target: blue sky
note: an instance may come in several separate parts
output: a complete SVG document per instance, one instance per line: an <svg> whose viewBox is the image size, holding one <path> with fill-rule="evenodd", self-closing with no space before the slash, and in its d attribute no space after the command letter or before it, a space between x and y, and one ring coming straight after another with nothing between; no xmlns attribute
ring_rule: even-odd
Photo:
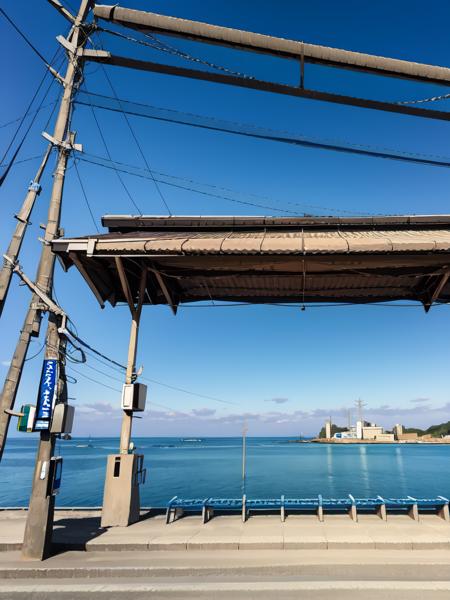
<svg viewBox="0 0 450 600"><path fill-rule="evenodd" d="M450 399L448 391L448 306L434 307L427 316L420 307L314 307L302 312L293 307L185 307L174 317L166 307L144 309L138 359L148 378L226 401L207 400L153 384L149 390L149 409L133 428L138 435L238 435L246 418L250 435L315 434L328 414L343 422L343 409L360 397L367 403L366 415L388 427L399 421L422 426L450 419ZM236 190L244 200L251 194L271 198L265 202L282 211L298 202L298 210L323 214L372 213L449 213L450 174L449 170L289 146L132 117L131 121L149 164L156 171ZM126 0L121 5L263 33L369 53L445 65L449 54L448 25L450 6L440 1L423 2L285 1L216 0L212 2L170 0L158 1ZM317 137L450 157L448 123L285 97L209 83L108 67L108 74L120 98ZM128 339L129 312L123 307L100 309L76 271L64 275L58 266L55 285L56 297L77 325L80 336L119 361L125 361ZM5 21L1 20L2 72L9 91L1 95L0 125L21 116L42 76L44 66ZM395 101L424 98L446 92L445 88L306 66L306 86ZM90 381L68 369L78 381L69 388L77 409L75 434L118 435L120 393ZM299 73L295 63L172 39L169 43L196 56L260 78L295 83ZM14 0L4 0L3 6L45 56L51 57L57 48L56 35L66 32L66 22L44 1L28 3L26 14ZM101 214L136 212L112 172L80 161L78 166L98 227ZM39 163L35 160L17 164L0 191L0 238L4 249L15 226L12 218ZM250 214L250 207L162 185L164 196L174 214ZM28 291L14 282L0 325L0 374L5 375L29 297ZM114 160L145 166L121 114L95 111ZM68 237L95 231L72 164L67 175L62 224ZM26 272L33 277L39 251L39 223L45 222L52 175L48 168L20 259ZM106 155L90 111L78 105L71 125L88 154ZM123 176L144 214L164 214L164 208L151 181ZM108 48L127 55L185 64L179 60L102 33L101 42ZM47 143L39 136L50 115L50 107L40 113L17 160L41 154ZM34 402L42 354L28 362L17 404ZM83 365L74 368L118 390L120 374L90 359L87 364L109 373L104 376ZM86 85L90 91L112 95L103 72L97 65L86 68ZM14 130L14 125L0 128L0 150L5 149ZM41 348L41 341L32 343L30 357ZM283 214L255 208L252 214ZM49 100L56 99L56 83L50 91ZM445 110L445 101L435 105Z"/></svg>

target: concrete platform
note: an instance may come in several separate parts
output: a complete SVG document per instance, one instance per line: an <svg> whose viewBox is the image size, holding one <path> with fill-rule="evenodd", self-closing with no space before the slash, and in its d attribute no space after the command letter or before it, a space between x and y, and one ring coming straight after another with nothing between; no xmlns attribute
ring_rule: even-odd
<svg viewBox="0 0 450 600"><path fill-rule="evenodd" d="M290 515L283 524L277 515L255 515L244 524L238 515L217 516L204 525L199 516L184 517L167 526L163 515L144 514L139 522L126 528L110 528L105 530L100 527L100 514L96 511L57 511L54 533L55 551L86 550L90 552L113 551L181 551L214 550L336 550L344 549L377 550L450 550L450 524L435 515L421 515L419 523L404 515L389 515L387 523L373 515L359 515L359 522L354 522L346 515L328 515L322 523L313 515ZM26 513L22 511L1 511L0 516L0 551L20 550L25 525Z"/></svg>
<svg viewBox="0 0 450 600"><path fill-rule="evenodd" d="M356 524L347 515L329 515L321 524L314 515L289 516L283 524L277 515L256 515L243 524L239 516L217 516L204 526L198 516L186 517L166 526L164 516L144 514L139 522L127 528L100 529L100 513L93 511L58 511L54 531L55 555L43 562L21 559L20 549L27 514L23 511L0 511L0 590L0 600L47 600L85 600L93 598L116 600L132 595L134 600L151 598L155 600L207 599L222 600L257 599L348 600L448 600L450 596L450 524L433 515L424 516L417 522L404 515L390 516L386 523L374 515L363 515Z"/></svg>
<svg viewBox="0 0 450 600"><path fill-rule="evenodd" d="M37 600L49 598L78 600L101 597L114 600L132 594L134 600L147 598L160 599L205 598L212 599L267 598L319 600L337 599L394 600L439 600L450 597L450 550L385 551L373 550L253 550L228 550L179 552L175 551L155 551L63 552L43 562L22 560L19 552L5 552L0 555L0 599Z"/></svg>

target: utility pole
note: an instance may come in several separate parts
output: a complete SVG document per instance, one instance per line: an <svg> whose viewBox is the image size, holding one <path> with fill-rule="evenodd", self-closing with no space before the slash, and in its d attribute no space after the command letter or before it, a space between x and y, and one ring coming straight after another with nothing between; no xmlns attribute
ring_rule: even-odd
<svg viewBox="0 0 450 600"><path fill-rule="evenodd" d="M0 318L6 301L6 300L13 272L13 267L18 258L19 254L29 221L36 199L41 190L40 181L52 150L52 144L49 144L39 167L34 178L29 185L28 190L20 211L15 217L17 221L16 227L6 253L11 262L5 260L2 270L0 272Z"/></svg>
<svg viewBox="0 0 450 600"><path fill-rule="evenodd" d="M83 67L83 49L87 41L87 34L82 27L93 4L93 0L81 0L79 11L76 17L65 11L64 16L73 24L68 40L60 37L58 39L67 50L69 57L65 77L53 73L64 86L64 90L54 130L53 136L44 135L57 149L58 154L52 189L44 238L35 284L45 293L51 297L55 258L51 251L51 241L59 236L62 198L65 176L68 158L72 150L82 148L74 144L75 134L69 131L71 118L71 105L75 86L80 80ZM42 312L45 308L37 295L33 294L29 306L6 378L0 399L0 461L2 456L6 440L11 415L5 411L13 409L19 386L23 368L31 338L39 335Z"/></svg>
<svg viewBox="0 0 450 600"><path fill-rule="evenodd" d="M51 241L60 235L60 222L63 190L68 159L72 150L82 148L75 145L75 134L70 131L71 113L71 105L75 87L81 78L83 66L83 49L87 41L87 33L84 29L84 23L93 3L92 0L82 0L76 18L67 11L62 13L73 25L68 39L58 38L69 54L65 77L54 73L63 86L64 90L54 130L53 137L44 132L44 136L57 150L58 154L49 206L47 224L36 279L36 286L50 297L52 292L55 258L51 251ZM44 429L40 434L33 484L22 552L25 557L43 559L50 554L53 523L54 499L49 488L49 473L50 461L54 453L55 435ZM0 400L0 459L4 448L11 414L4 411L13 409L31 336L38 336L43 310L47 307L39 302L38 294L33 294L30 303L4 386ZM65 347L65 339L60 337L58 330L59 317L50 313L46 337L46 359L56 359L60 366L56 402L66 401L66 388L63 356Z"/></svg>
<svg viewBox="0 0 450 600"><path fill-rule="evenodd" d="M50 464L54 453L56 435L48 431L41 431L34 472L32 488L22 548L22 557L44 560L50 556L51 549L54 515L55 498L49 485ZM61 317L51 312L49 315L47 333L45 359L55 359L59 365L56 397L57 403L67 402L67 388L64 362L61 358L65 351L66 341L58 332Z"/></svg>

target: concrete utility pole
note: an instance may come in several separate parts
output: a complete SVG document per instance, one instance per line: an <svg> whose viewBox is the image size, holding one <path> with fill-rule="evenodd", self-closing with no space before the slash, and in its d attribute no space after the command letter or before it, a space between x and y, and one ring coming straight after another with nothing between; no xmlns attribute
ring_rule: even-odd
<svg viewBox="0 0 450 600"><path fill-rule="evenodd" d="M48 431L41 431L33 479L32 490L28 512L22 548L22 555L27 558L43 560L50 556L52 537L54 514L55 497L49 488L50 463L54 453L56 435ZM56 359L59 363L57 391L57 403L67 402L67 388L64 362L59 358L66 348L66 340L59 335L58 328L61 317L50 313L47 331L45 359Z"/></svg>
<svg viewBox="0 0 450 600"><path fill-rule="evenodd" d="M48 213L46 229L36 279L37 286L51 297L55 260L55 256L51 251L51 241L59 236L62 198L67 161L71 151L75 148L74 142L75 134L69 131L71 118L71 104L75 86L81 77L83 66L83 49L87 40L87 35L83 28L83 24L93 4L93 0L82 0L76 18L68 13L63 15L73 24L68 40L58 38L66 48L69 56L65 77L58 77L64 87L64 91L55 126L53 136L44 135L57 148L58 154ZM13 409L31 337L35 337L39 335L42 312L45 308L37 296L33 293L0 398L0 461L2 456L6 440L11 415L4 411Z"/></svg>
<svg viewBox="0 0 450 600"><path fill-rule="evenodd" d="M49 144L39 167L34 178L30 183L26 196L20 211L15 217L18 221L12 238L6 253L6 255L13 262L4 261L4 265L0 273L0 318L6 301L6 300L13 272L13 264L17 261L22 244L33 208L37 197L41 190L40 181L45 168L53 146Z"/></svg>
<svg viewBox="0 0 450 600"><path fill-rule="evenodd" d="M53 137L47 136L53 144L58 147L58 159L50 202L47 224L36 283L51 296L53 280L55 257L52 253L50 242L59 235L59 231L63 190L68 157L74 148L75 134L70 132L71 104L75 86L80 79L82 71L82 50L87 40L87 34L82 27L92 5L92 0L82 0L77 17L65 16L74 23L69 41L61 40L68 52L69 57L64 84L64 91ZM56 436L48 431L41 431L37 453L35 470L22 551L22 555L27 558L43 559L50 555L54 512L54 497L49 485L50 461L53 456ZM59 318L50 312L46 338L46 359L57 359L59 365L56 403L67 402L67 394L63 355L66 343L65 339L58 332ZM29 310L30 323L39 329L41 313L33 307L34 295ZM19 381L13 389L14 394L10 400L14 401ZM3 446L6 435L5 430L3 437ZM18 381L21 373L20 368Z"/></svg>

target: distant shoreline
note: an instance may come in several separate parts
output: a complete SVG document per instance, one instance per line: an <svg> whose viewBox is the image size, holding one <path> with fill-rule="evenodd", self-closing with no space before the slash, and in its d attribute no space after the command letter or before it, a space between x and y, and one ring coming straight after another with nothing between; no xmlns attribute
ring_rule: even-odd
<svg viewBox="0 0 450 600"><path fill-rule="evenodd" d="M328 444L339 445L360 444L358 445L374 444L403 445L407 444L448 445L450 444L450 439L446 440L437 438L434 440L395 440L391 441L387 440L373 440L351 439L337 439L315 438L314 439L304 440L292 440L292 443L307 443Z"/></svg>

